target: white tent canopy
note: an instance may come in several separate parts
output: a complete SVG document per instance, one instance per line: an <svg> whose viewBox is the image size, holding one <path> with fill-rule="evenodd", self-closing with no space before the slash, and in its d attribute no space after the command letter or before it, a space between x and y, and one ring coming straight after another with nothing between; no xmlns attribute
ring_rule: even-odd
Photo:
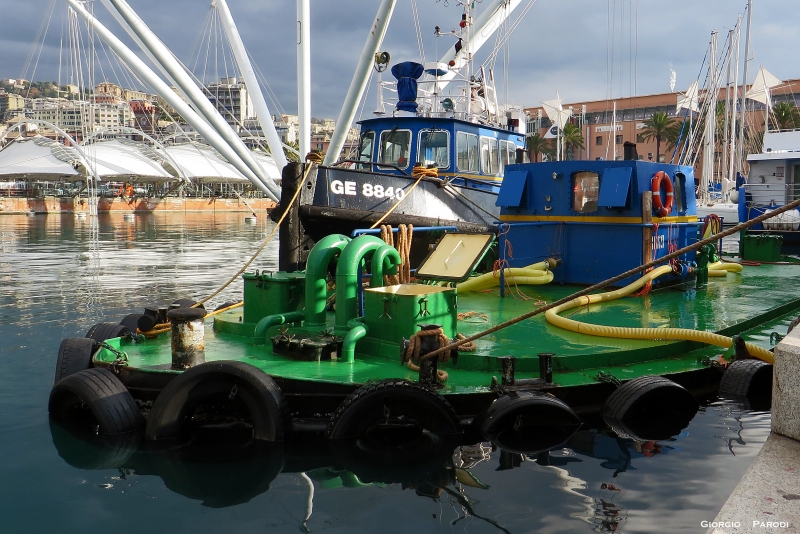
<svg viewBox="0 0 800 534"><path fill-rule="evenodd" d="M45 180L60 181L66 179L79 179L79 173L70 162L79 160L78 152L43 137L35 137L27 139L21 139L11 143L0 152L0 179L8 180L18 178L29 178L39 180Z"/></svg>
<svg viewBox="0 0 800 534"><path fill-rule="evenodd" d="M229 163L221 158L217 152L209 147L189 143L171 146L165 149L167 153L181 168L182 173L192 180L206 183L221 182L249 183L250 182ZM162 154L162 150L156 150L157 153ZM171 169L176 175L178 170Z"/></svg>
<svg viewBox="0 0 800 534"><path fill-rule="evenodd" d="M108 180L115 179L136 182L166 181L176 179L162 165L160 160L150 148L142 143L116 139L105 141L98 141L82 147L97 175L102 180Z"/></svg>

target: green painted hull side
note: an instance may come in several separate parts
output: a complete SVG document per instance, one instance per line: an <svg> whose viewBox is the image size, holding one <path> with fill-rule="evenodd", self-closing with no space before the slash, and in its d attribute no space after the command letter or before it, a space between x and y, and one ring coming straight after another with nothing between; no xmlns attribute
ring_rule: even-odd
<svg viewBox="0 0 800 534"><path fill-rule="evenodd" d="M478 340L476 352L460 354L457 363L450 361L439 366L450 374L442 392L449 394L483 393L491 391L491 375L499 375L499 356L517 357L516 379L538 377L538 353L554 353L554 382L560 386L596 385L599 370L623 380L651 374L668 375L705 369L702 359L725 352L719 347L703 347L700 343L630 340L596 337L569 332L548 324L543 316L537 316ZM613 326L690 328L730 335L742 333L751 341L769 349L771 331L785 327L800 307L800 290L792 280L800 271L798 266L763 265L759 267L747 267L743 274L711 280L706 287L675 286L655 291L644 297L627 298L566 312L571 318L584 322ZM205 361L238 360L247 362L278 378L352 386L386 378L405 378L416 381L417 374L401 364L399 345L369 337L357 342L355 363L349 364L337 361L305 362L272 353L270 342L255 343L253 337L254 323L245 323L240 308L216 316L206 322ZM458 312L474 311L487 316L485 320L474 318L458 322L459 332L469 335L533 309L543 301L551 302L575 291L574 287L552 286L523 287L528 299L500 298L497 291L458 295ZM157 338L139 343L116 339L108 342L127 353L129 370L147 374L179 374L170 369L170 335L164 334ZM98 365L108 364L117 358L111 351L102 348L94 358ZM291 324L290 334L319 334L319 329L310 332ZM272 327L266 336L276 335L281 327ZM331 313L328 318L331 328L334 320Z"/></svg>

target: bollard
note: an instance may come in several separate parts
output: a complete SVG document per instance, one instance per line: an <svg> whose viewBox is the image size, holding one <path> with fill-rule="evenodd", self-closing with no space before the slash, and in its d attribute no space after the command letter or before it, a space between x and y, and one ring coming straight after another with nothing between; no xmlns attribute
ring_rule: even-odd
<svg viewBox="0 0 800 534"><path fill-rule="evenodd" d="M167 322L167 314L169 310L169 306L159 306L158 309L158 319L157 324L163 324Z"/></svg>
<svg viewBox="0 0 800 534"><path fill-rule="evenodd" d="M538 353L539 365L539 375L542 380L549 384L552 383L552 357L555 355L552 353Z"/></svg>
<svg viewBox="0 0 800 534"><path fill-rule="evenodd" d="M438 372L438 358L433 358L420 361L419 366L419 382L427 385L438 386L437 374ZM439 348L438 336L420 336L420 355L426 354ZM420 324L419 326L422 331L435 330L443 326L438 324Z"/></svg>
<svg viewBox="0 0 800 534"><path fill-rule="evenodd" d="M504 357L499 357L501 364L501 384L505 386L510 386L514 385L515 381L515 362L516 358L511 356L506 356Z"/></svg>
<svg viewBox="0 0 800 534"><path fill-rule="evenodd" d="M187 369L193 366L204 362L204 319L206 312L200 308L177 308L167 312L167 318L171 321L172 363L172 369Z"/></svg>

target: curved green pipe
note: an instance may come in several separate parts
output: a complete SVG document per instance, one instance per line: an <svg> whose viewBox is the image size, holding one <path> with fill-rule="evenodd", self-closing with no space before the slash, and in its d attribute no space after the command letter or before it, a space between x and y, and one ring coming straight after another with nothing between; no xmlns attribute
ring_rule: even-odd
<svg viewBox="0 0 800 534"><path fill-rule="evenodd" d="M258 322L255 328L254 333L256 344L266 343L266 336L268 328L273 326L296 322L303 320L305 313L304 311L296 311L283 314L277 314L264 317Z"/></svg>
<svg viewBox="0 0 800 534"><path fill-rule="evenodd" d="M326 327L325 309L327 294L327 288L326 284L328 265L336 256L341 254L351 239L346 236L338 234L332 234L320 240L314 247L310 253L307 262L305 285L305 326L314 327Z"/></svg>
<svg viewBox="0 0 800 534"><path fill-rule="evenodd" d="M353 363L355 359L355 346L358 340L364 337L368 331L366 325L362 324L363 318L352 318L347 324L349 330L345 336L343 341L341 358L339 359L345 363Z"/></svg>
<svg viewBox="0 0 800 534"><path fill-rule="evenodd" d="M376 237L368 235L362 235L352 240L343 250L338 261L336 272L336 318L335 327L338 333L347 329L347 322L351 319L357 317L358 273L359 266L366 255L373 252L386 245L384 241Z"/></svg>
<svg viewBox="0 0 800 534"><path fill-rule="evenodd" d="M385 274L397 275L397 268L402 262L400 254L393 246L386 244L374 253L372 259L372 275L370 283L370 288L381 287L384 285L383 278Z"/></svg>

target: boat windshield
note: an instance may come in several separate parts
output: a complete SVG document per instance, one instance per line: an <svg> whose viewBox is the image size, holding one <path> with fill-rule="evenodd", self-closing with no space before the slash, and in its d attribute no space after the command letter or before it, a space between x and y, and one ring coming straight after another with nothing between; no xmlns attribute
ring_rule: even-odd
<svg viewBox="0 0 800 534"><path fill-rule="evenodd" d="M362 134L359 143L358 160L361 161L369 162L373 161L373 150L375 135L375 131L367 131ZM362 163L356 165L356 169L366 170L370 170L370 165Z"/></svg>
<svg viewBox="0 0 800 534"><path fill-rule="evenodd" d="M409 156L411 139L411 130L403 130L391 129L393 130L381 132L380 143L379 163L385 163L395 165L402 169L407 168L409 164L408 160Z"/></svg>
<svg viewBox="0 0 800 534"><path fill-rule="evenodd" d="M421 130L420 135L418 157L423 166L434 165L438 168L445 169L449 167L449 132L442 130Z"/></svg>
<svg viewBox="0 0 800 534"><path fill-rule="evenodd" d="M599 177L597 173L593 172L584 171L582 172L577 172L572 175L573 195L573 202L572 206L573 210L582 213L589 213L598 211Z"/></svg>
<svg viewBox="0 0 800 534"><path fill-rule="evenodd" d="M498 155L498 144L496 139L481 137L481 152L482 170L484 174L493 175L499 174Z"/></svg>
<svg viewBox="0 0 800 534"><path fill-rule="evenodd" d="M459 171L474 172L478 172L478 141L476 135L463 132L457 132L457 166Z"/></svg>

